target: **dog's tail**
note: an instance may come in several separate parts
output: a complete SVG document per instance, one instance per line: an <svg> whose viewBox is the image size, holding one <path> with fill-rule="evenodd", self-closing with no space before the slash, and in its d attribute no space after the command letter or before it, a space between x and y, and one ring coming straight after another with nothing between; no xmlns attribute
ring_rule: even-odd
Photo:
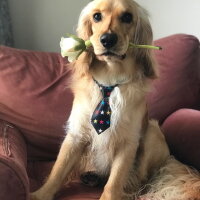
<svg viewBox="0 0 200 200"><path fill-rule="evenodd" d="M175 158L171 157L170 157L165 164L152 179L151 183L148 186L148 192L139 199L143 200L141 199L150 200L200 200L200 174L196 170L192 169L176 160Z"/></svg>

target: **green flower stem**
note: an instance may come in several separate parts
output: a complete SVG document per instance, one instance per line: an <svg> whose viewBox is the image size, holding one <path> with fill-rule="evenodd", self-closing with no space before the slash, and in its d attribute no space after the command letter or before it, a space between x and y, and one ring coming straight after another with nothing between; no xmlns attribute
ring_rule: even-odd
<svg viewBox="0 0 200 200"><path fill-rule="evenodd" d="M85 48L86 48L86 49L92 46L92 44L90 40L88 40L84 41L83 39L76 37L78 36L68 34L67 36L72 38L80 43L80 45L79 45L74 49L77 50L83 50L84 52ZM161 50L162 48L163 47L148 45L138 45L133 43L129 43L129 48L145 48L150 49Z"/></svg>
<svg viewBox="0 0 200 200"><path fill-rule="evenodd" d="M129 48L146 48L150 49L161 50L162 48L158 46L146 45L138 45L131 43L129 44ZM86 40L85 43L86 48L90 48L88 47L92 46L92 44L90 40Z"/></svg>
<svg viewBox="0 0 200 200"><path fill-rule="evenodd" d="M138 45L131 43L129 44L129 48L146 48L150 49L161 50L162 48L162 47L150 45ZM92 44L90 40L86 40L85 43L86 48L88 48L88 47L92 46Z"/></svg>
<svg viewBox="0 0 200 200"><path fill-rule="evenodd" d="M150 49L161 50L162 48L163 47L149 45L138 45L131 43L129 44L129 48L146 48Z"/></svg>
<svg viewBox="0 0 200 200"><path fill-rule="evenodd" d="M90 40L86 40L85 43L86 48L90 47L91 45L92 47L92 44Z"/></svg>

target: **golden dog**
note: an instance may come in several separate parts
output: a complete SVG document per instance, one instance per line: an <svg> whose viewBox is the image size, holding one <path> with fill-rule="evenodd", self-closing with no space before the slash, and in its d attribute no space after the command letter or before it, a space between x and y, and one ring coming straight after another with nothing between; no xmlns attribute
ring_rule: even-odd
<svg viewBox="0 0 200 200"><path fill-rule="evenodd" d="M73 106L70 117L68 121L67 134L64 140L55 164L49 177L43 187L31 195L31 200L52 200L55 194L60 188L65 181L69 181L71 176L77 172L94 171L99 175L109 177L101 195L100 200L122 200L135 199L138 193L139 198L166 200L200 200L200 178L199 174L191 170L171 157L170 158L168 147L162 134L156 122L148 119L148 115L145 97L149 87L149 81L157 77L157 73L155 67L151 50L147 49L129 49L129 42L140 44L152 44L152 32L147 13L144 9L135 2L131 0L94 0L87 5L83 10L80 16L77 30L78 36L86 40L90 39L93 45L93 49L90 49L82 54L72 67L73 73L73 78L71 88L74 94L74 99ZM91 117L96 107L103 97L98 84L105 86L115 86L109 98L110 107L112 111L110 127L101 134L97 134L91 123Z"/></svg>

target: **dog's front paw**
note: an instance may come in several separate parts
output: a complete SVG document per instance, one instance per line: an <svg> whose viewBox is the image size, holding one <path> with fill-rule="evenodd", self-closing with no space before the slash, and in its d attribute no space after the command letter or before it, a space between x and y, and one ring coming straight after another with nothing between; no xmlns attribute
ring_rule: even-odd
<svg viewBox="0 0 200 200"><path fill-rule="evenodd" d="M42 194L39 192L33 192L35 193L31 193L30 196L30 200L53 200L53 197L48 195L49 194Z"/></svg>

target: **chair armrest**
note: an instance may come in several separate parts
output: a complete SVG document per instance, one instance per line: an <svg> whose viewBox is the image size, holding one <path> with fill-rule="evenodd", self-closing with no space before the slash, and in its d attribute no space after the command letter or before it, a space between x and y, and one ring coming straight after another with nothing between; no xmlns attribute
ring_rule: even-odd
<svg viewBox="0 0 200 200"><path fill-rule="evenodd" d="M200 151L199 147L200 141L200 111L192 109L179 109L168 117L164 122L162 126L163 133L164 133L171 152L174 156L182 162L186 164L196 168L196 169L200 170Z"/></svg>
<svg viewBox="0 0 200 200"><path fill-rule="evenodd" d="M12 125L4 121L0 120L0 199L5 200L11 200L15 199L20 200L28 200L29 196L29 184L28 177L26 171L27 158L26 145L24 140L20 132Z"/></svg>

